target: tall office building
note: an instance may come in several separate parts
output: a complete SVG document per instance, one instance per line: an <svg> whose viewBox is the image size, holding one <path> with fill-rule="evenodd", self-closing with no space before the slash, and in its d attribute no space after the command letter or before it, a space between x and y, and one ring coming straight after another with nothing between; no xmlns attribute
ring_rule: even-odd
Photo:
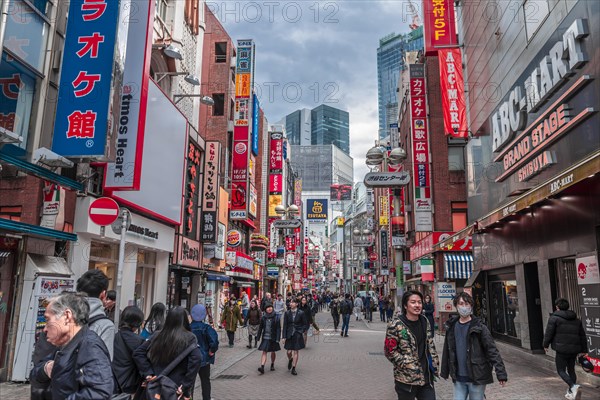
<svg viewBox="0 0 600 400"><path fill-rule="evenodd" d="M379 132L379 140L384 138L388 135L389 129L389 124L397 122L398 111L397 88L398 81L404 60L403 60L405 41L405 35L392 33L380 39L377 52L378 92Z"/></svg>
<svg viewBox="0 0 600 400"><path fill-rule="evenodd" d="M305 109L297 110L287 115L284 119L284 123L286 127L286 134L291 145L309 146L312 145L327 145L332 144L336 146L349 156L350 151L349 126L349 113L345 111L326 105L321 105L311 110Z"/></svg>

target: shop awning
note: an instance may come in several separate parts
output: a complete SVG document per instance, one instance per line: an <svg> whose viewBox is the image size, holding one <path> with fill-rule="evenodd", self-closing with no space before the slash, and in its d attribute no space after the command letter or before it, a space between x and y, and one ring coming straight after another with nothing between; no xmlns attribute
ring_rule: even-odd
<svg viewBox="0 0 600 400"><path fill-rule="evenodd" d="M444 253L444 274L445 278L452 279L467 279L471 276L472 272L473 258L471 253L465 252L457 252L455 253Z"/></svg>
<svg viewBox="0 0 600 400"><path fill-rule="evenodd" d="M33 279L38 275L51 275L72 276L73 272L69 267L65 259L58 257L48 256L33 254L27 254L25 279Z"/></svg>
<svg viewBox="0 0 600 400"><path fill-rule="evenodd" d="M478 269L474 271L473 272L467 281L464 285L465 288L472 287L475 282L477 279L481 271L482 270Z"/></svg>
<svg viewBox="0 0 600 400"><path fill-rule="evenodd" d="M48 239L68 240L71 241L77 241L77 235L72 233L65 232L47 228L41 226L28 224L26 223L0 218L0 230L10 231Z"/></svg>
<svg viewBox="0 0 600 400"><path fill-rule="evenodd" d="M212 281L218 281L229 282L231 277L224 275L212 273L206 273L207 280Z"/></svg>

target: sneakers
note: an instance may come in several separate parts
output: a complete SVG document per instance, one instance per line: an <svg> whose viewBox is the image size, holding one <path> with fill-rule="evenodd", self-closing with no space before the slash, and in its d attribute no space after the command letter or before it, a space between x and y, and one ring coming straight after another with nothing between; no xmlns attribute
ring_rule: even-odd
<svg viewBox="0 0 600 400"><path fill-rule="evenodd" d="M575 385L571 387L565 396L567 399L572 400L579 400L581 396L580 385L575 384Z"/></svg>

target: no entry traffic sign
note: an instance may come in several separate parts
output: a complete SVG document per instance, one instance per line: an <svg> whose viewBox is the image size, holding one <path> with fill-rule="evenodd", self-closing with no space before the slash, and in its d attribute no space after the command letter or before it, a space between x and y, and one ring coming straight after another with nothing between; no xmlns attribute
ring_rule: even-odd
<svg viewBox="0 0 600 400"><path fill-rule="evenodd" d="M98 225L103 226L111 225L112 223L116 221L119 215L119 207L117 203L112 199L107 197L103 197L97 199L91 203L89 209L88 213L91 220Z"/></svg>

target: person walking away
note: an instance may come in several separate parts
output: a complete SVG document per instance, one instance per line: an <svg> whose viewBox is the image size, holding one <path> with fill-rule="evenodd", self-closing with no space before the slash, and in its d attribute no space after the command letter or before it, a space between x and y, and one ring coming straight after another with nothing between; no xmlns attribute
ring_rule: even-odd
<svg viewBox="0 0 600 400"><path fill-rule="evenodd" d="M143 328L140 334L141 338L147 339L151 337L155 332L160 330L164 324L166 316L166 306L162 303L158 302L152 306L148 317L144 323Z"/></svg>
<svg viewBox="0 0 600 400"><path fill-rule="evenodd" d="M305 347L307 343L307 339L308 331L312 323L313 317L311 308L308 302L308 300L306 296L302 296L300 300L300 303L299 308L304 314L306 318L306 325L303 330L303 337L305 345Z"/></svg>
<svg viewBox="0 0 600 400"><path fill-rule="evenodd" d="M234 346L235 332L236 332L238 323L243 324L243 321L240 309L236 302L235 297L232 296L229 301L225 306L223 311L221 315L221 320L225 328L228 338L229 346L230 348Z"/></svg>
<svg viewBox="0 0 600 400"><path fill-rule="evenodd" d="M340 313L342 317L342 327L340 335L344 337L348 337L348 332L350 319L352 312L353 307L352 302L350 299L350 294L346 293L344 299L340 303Z"/></svg>
<svg viewBox="0 0 600 400"><path fill-rule="evenodd" d="M434 337L435 333L434 314L435 309L430 295L426 295L425 300L423 306L423 312L425 316L428 319L430 326L431 333Z"/></svg>
<svg viewBox="0 0 600 400"><path fill-rule="evenodd" d="M271 303L272 304L273 302L271 293L267 292L263 298L261 300L260 304L260 308L261 312L264 312L265 308L265 306L267 303Z"/></svg>
<svg viewBox="0 0 600 400"><path fill-rule="evenodd" d="M439 368L439 361L433 338L429 334L429 325L427 319L421 315L423 297L420 292L409 290L402 295L402 313L389 322L387 327L384 348L385 357L394 365L395 389L399 400L435 400L434 377Z"/></svg>
<svg viewBox="0 0 600 400"><path fill-rule="evenodd" d="M365 315L365 319L370 322L372 322L372 308L371 310L372 304L372 299L368 292L367 292L364 303Z"/></svg>
<svg viewBox="0 0 600 400"><path fill-rule="evenodd" d="M299 351L305 347L305 344L303 335L304 331L308 325L305 313L301 310L298 307L297 299L292 297L290 300L290 310L285 313L284 318L283 329L284 347L287 351L288 363L288 370L291 370L291 375L297 375L296 369L298 361Z"/></svg>
<svg viewBox="0 0 600 400"><path fill-rule="evenodd" d="M384 296L380 296L378 306L379 306L380 318L381 322L386 322L387 305L386 304L385 298Z"/></svg>
<svg viewBox="0 0 600 400"><path fill-rule="evenodd" d="M334 332L337 332L337 329L339 325L340 320L339 303L338 299L334 297L329 303L328 306L333 319L334 328Z"/></svg>
<svg viewBox="0 0 600 400"><path fill-rule="evenodd" d="M581 396L580 385L577 384L577 376L574 368L576 359L579 353L588 353L588 345L584 329L582 323L577 317L576 313L568 308L570 307L568 300L560 298L555 301L556 310L550 317L548 321L544 337L543 346L547 353L549 345L556 352L555 359L555 363L558 374L568 386L568 390L565 396L568 400L577 399Z"/></svg>
<svg viewBox="0 0 600 400"><path fill-rule="evenodd" d="M109 279L101 270L94 269L86 271L77 281L76 286L76 292L82 292L87 294L87 299L90 309L89 313L88 326L91 330L98 334L105 344L109 352L112 361L113 355L115 332L115 327L113 322L109 320L104 311L103 301L105 300L109 284Z"/></svg>
<svg viewBox="0 0 600 400"><path fill-rule="evenodd" d="M162 374L164 369L186 351L188 355L172 369L167 375L178 387L177 395L186 400L190 399L194 388L195 378L198 373L202 360L202 354L198 346L196 337L190 330L190 326L187 310L179 305L168 311L163 328L146 341L134 351L133 358L142 377L148 382Z"/></svg>
<svg viewBox="0 0 600 400"><path fill-rule="evenodd" d="M276 299L274 303L274 312L280 317L280 321L286 308L286 305L281 294L278 294Z"/></svg>
<svg viewBox="0 0 600 400"><path fill-rule="evenodd" d="M241 306L242 316L244 320L244 327L248 326L247 325L247 316L250 305L250 301L248 295L246 291L243 291L243 293L241 299Z"/></svg>
<svg viewBox="0 0 600 400"><path fill-rule="evenodd" d="M319 327L316 322L316 314L320 311L319 308L318 296L315 295L316 299L310 298L309 303L310 308L311 312L311 325L313 326L314 330L313 334L319 334L320 330Z"/></svg>
<svg viewBox="0 0 600 400"><path fill-rule="evenodd" d="M89 293L81 293L65 292L51 299L44 313L46 324L43 330L50 344L57 347L57 350L35 365L30 374L40 383L50 383L51 399L80 399L84 400L109 399L114 392L114 382L109 353L105 343L98 334L88 327L87 323L90 313L90 307L86 297Z"/></svg>
<svg viewBox="0 0 600 400"><path fill-rule="evenodd" d="M363 305L363 304L362 300L360 296L356 296L356 298L354 301L354 313L357 321L360 319L362 311Z"/></svg>
<svg viewBox="0 0 600 400"><path fill-rule="evenodd" d="M114 290L108 290L105 297L103 301L104 311L109 320L113 322L114 323L115 308L116 302L116 291Z"/></svg>
<svg viewBox="0 0 600 400"><path fill-rule="evenodd" d="M210 366L215 363L215 354L218 349L219 342L217 333L213 327L204 322L207 314L206 307L202 304L195 304L191 311L192 322L190 326L191 332L195 335L202 357L202 361L198 373L200 378L203 400L211 400Z"/></svg>
<svg viewBox="0 0 600 400"><path fill-rule="evenodd" d="M259 339L259 328L261 321L261 312L258 307L257 303L255 301L251 301L249 311L247 312L247 316L243 324L248 326L248 337L249 343L246 347L250 349L252 348L252 338L254 335L254 347L257 348L257 343Z"/></svg>
<svg viewBox="0 0 600 400"><path fill-rule="evenodd" d="M467 292L461 292L453 299L453 303L459 314L448 320L445 325L446 333L443 350L441 369L441 377L446 379L450 376L454 384L454 400L484 400L486 385L493 383L492 367L495 368L497 379L502 387L507 381L507 375L505 367L494 340L486 325L478 318L472 315L474 304L473 298Z"/></svg>
<svg viewBox="0 0 600 400"><path fill-rule="evenodd" d="M388 322L392 320L393 320L395 311L395 304L391 297L392 296L389 296L386 303L387 304L386 315Z"/></svg>
<svg viewBox="0 0 600 400"><path fill-rule="evenodd" d="M140 390L143 380L140 375L132 356L134 351L145 342L145 339L137 334L144 320L144 314L137 306L127 306L122 312L119 321L119 330L116 334L114 342L114 347L115 351L112 363L114 374L118 384L118 392L134 395Z"/></svg>
<svg viewBox="0 0 600 400"><path fill-rule="evenodd" d="M261 365L258 369L261 375L264 374L264 366L267 360L267 353L271 352L271 362L270 371L275 371L274 365L276 358L276 352L281 349L279 342L281 337L281 325L280 318L274 311L273 305L267 303L265 307L265 312L261 317L258 333L258 337L261 338L261 343L258 349L262 351L261 360Z"/></svg>

